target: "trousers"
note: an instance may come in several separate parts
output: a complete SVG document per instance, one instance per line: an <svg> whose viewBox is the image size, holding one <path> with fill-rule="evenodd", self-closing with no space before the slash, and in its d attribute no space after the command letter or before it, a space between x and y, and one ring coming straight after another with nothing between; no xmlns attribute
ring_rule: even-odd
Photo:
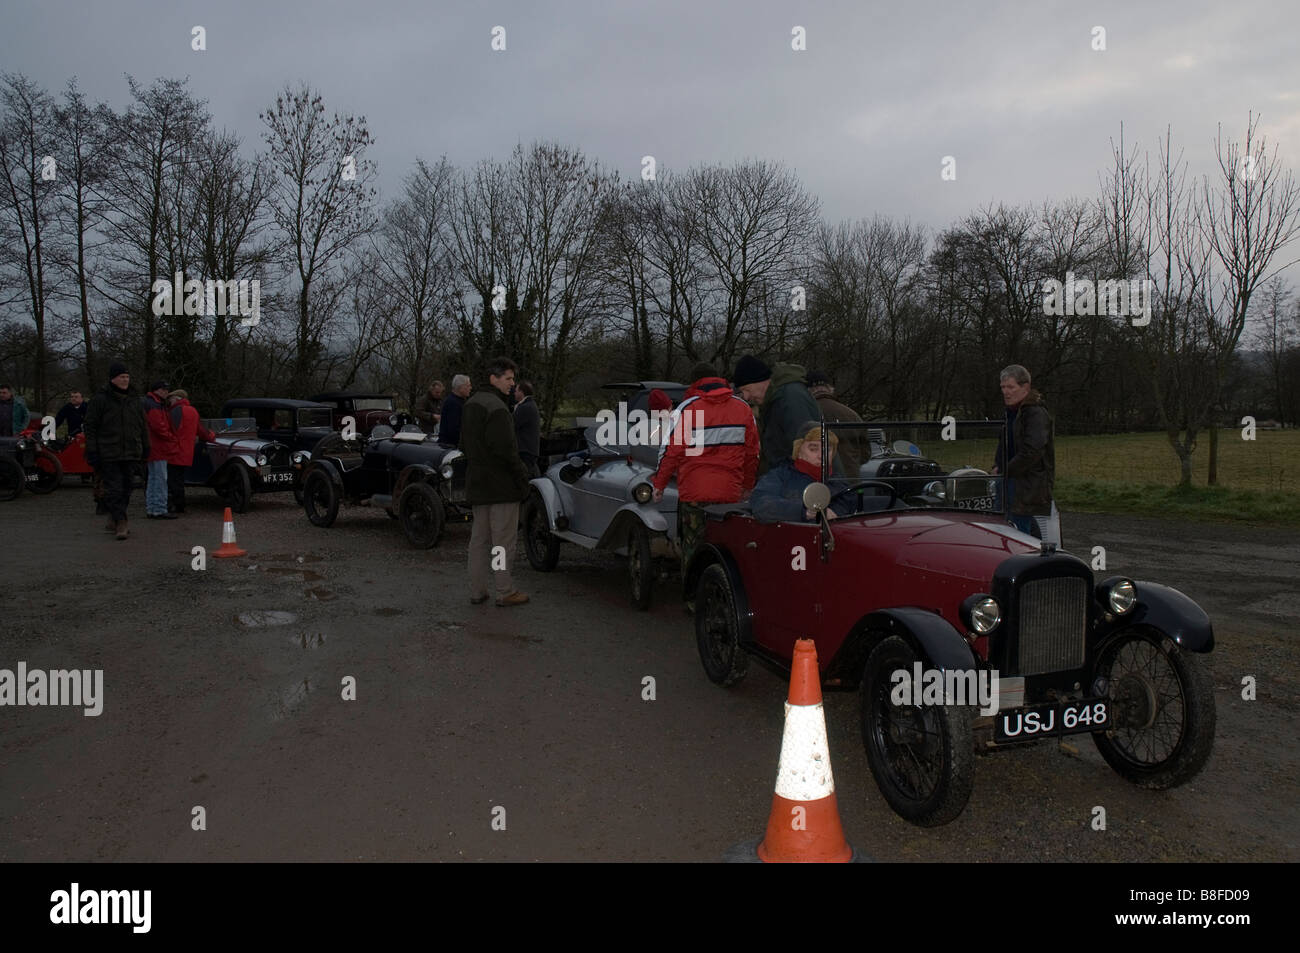
<svg viewBox="0 0 1300 953"><path fill-rule="evenodd" d="M515 556L520 502L474 505L472 509L473 519L469 553L470 594L475 596L488 593L491 581L499 597L515 592L511 571Z"/></svg>

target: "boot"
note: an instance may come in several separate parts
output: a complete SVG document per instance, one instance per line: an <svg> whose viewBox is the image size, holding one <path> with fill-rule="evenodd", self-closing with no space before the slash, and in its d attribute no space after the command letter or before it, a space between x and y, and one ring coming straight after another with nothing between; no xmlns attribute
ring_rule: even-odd
<svg viewBox="0 0 1300 953"><path fill-rule="evenodd" d="M128 524L126 518L117 522L116 527L116 540L126 540L129 535Z"/></svg>

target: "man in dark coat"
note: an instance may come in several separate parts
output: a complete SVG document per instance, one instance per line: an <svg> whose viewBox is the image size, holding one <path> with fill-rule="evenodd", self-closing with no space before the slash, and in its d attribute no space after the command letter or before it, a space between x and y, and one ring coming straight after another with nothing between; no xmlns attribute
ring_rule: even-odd
<svg viewBox="0 0 1300 953"><path fill-rule="evenodd" d="M793 442L800 434L800 427L807 420L822 420L821 411L804 382L807 373L802 366L790 364L779 364L772 369L753 355L745 355L738 361L733 377L733 384L747 402L759 407L759 426L762 449L760 473L788 459Z"/></svg>
<svg viewBox="0 0 1300 953"><path fill-rule="evenodd" d="M534 389L529 381L519 381L515 388L514 426L519 453L531 478L540 477L540 472L538 463L540 456L540 411L533 397Z"/></svg>
<svg viewBox="0 0 1300 953"><path fill-rule="evenodd" d="M1031 378L1028 369L1014 363L1000 372L1000 385L1006 410L1007 428L999 441L992 473L1006 475L1005 491L1012 522L1021 531L1060 546L1059 518L1053 499L1055 465L1053 422L1039 392L1031 388Z"/></svg>
<svg viewBox="0 0 1300 953"><path fill-rule="evenodd" d="M465 401L469 397L471 386L470 379L466 375L458 374L453 377L451 392L442 404L438 440L440 444L455 447L459 446L462 427L462 417Z"/></svg>
<svg viewBox="0 0 1300 953"><path fill-rule="evenodd" d="M85 416L88 410L88 405L80 391L74 390L70 393L70 400L56 413L56 427L66 424L67 428L66 435L69 440L74 437L83 430Z"/></svg>
<svg viewBox="0 0 1300 953"><path fill-rule="evenodd" d="M469 547L470 601L477 606L488 599L489 579L494 579L498 606L516 606L529 602L529 596L515 589L510 570L515 554L520 504L529 491L528 474L518 452L509 397L518 369L508 358L498 357L488 365L488 385L479 389L466 401L461 428L460 447L467 457L466 496L473 512L473 528Z"/></svg>
<svg viewBox="0 0 1300 953"><path fill-rule="evenodd" d="M87 462L99 472L104 490L104 503L110 513L106 529L115 532L118 540L128 539L127 508L129 504L134 474L151 452L149 430L140 398L130 392L130 375L123 363L115 362L109 368L109 385L91 400L84 424Z"/></svg>

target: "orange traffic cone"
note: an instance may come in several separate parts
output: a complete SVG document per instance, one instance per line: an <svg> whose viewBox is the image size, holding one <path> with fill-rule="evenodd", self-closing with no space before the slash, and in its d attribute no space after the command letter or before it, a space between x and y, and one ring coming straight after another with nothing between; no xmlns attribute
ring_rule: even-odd
<svg viewBox="0 0 1300 953"><path fill-rule="evenodd" d="M749 856L735 858L773 863L813 862L842 863L861 860L845 839L841 824L830 762L816 650L812 639L799 639L795 644L777 781L765 835L759 844L742 845L734 850Z"/></svg>
<svg viewBox="0 0 1300 953"><path fill-rule="evenodd" d="M237 547L236 536L231 508L225 507L222 537L222 546L211 555L218 558L231 557L238 557L247 555L247 551Z"/></svg>

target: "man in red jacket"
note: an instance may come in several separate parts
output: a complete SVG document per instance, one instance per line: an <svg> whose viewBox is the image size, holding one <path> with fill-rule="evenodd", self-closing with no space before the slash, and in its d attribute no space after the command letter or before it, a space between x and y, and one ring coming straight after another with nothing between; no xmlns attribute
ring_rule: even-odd
<svg viewBox="0 0 1300 953"><path fill-rule="evenodd" d="M660 502L667 484L676 476L678 488L677 535L681 545L683 571L704 533L706 515L702 507L709 504L737 502L747 497L755 482L760 450L760 442L752 410L746 402L733 394L731 388L710 364L698 364L691 373L695 379L683 400L674 411L658 468L653 480L655 502Z"/></svg>
<svg viewBox="0 0 1300 953"><path fill-rule="evenodd" d="M163 380L156 380L142 400L150 438L150 450L147 460L146 509L148 519L175 519L167 510L168 482L167 462L174 445L174 435L168 414L167 403L170 385Z"/></svg>
<svg viewBox="0 0 1300 953"><path fill-rule="evenodd" d="M193 463L196 435L207 441L215 440L215 433L202 426L198 412L189 402L187 392L182 389L169 392L169 418L174 437L174 443L167 460L169 505L173 513L185 513L185 492L184 473Z"/></svg>

